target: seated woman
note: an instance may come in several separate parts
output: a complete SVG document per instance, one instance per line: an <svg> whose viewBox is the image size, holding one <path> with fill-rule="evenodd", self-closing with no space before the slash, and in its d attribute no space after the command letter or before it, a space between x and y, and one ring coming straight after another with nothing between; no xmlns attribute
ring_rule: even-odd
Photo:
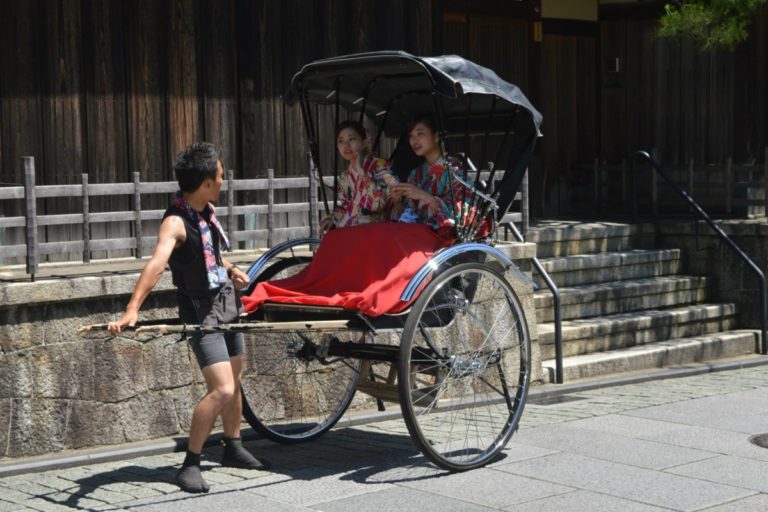
<svg viewBox="0 0 768 512"><path fill-rule="evenodd" d="M390 192L393 206L390 213L391 220L413 223L425 223L442 236L448 239L454 235L455 213L460 198L464 195L461 184L451 179L448 170L448 163L443 156L439 137L434 119L431 115L425 114L416 117L408 126L409 142L415 154L423 158L424 162L410 173L406 182L393 185Z"/></svg>
<svg viewBox="0 0 768 512"><path fill-rule="evenodd" d="M410 128L410 144L416 154L427 161L411 172L407 183L391 182L390 195L403 207L410 208L411 217L398 215L394 218L408 223L380 222L371 223L371 218L382 220L378 209L375 216L367 215L365 206L356 211L354 197L368 199L357 187L358 194L343 197L342 203L350 209L339 210L340 216L330 218L344 221L325 225L351 227L328 232L310 264L298 274L282 280L258 283L251 295L242 299L246 311L252 312L265 302L335 306L359 312L372 317L401 311L409 305L400 300L403 291L410 280L436 251L451 244L455 234L451 180L440 147L434 120L422 115ZM349 129L360 135L356 128L340 127L337 143L340 153L351 163L347 173L353 183L363 182L361 175L371 187L377 187L374 172L362 175L352 166L354 159L347 148L344 129ZM377 202L363 203L383 207L385 203L376 195ZM362 218L370 223L363 225Z"/></svg>
<svg viewBox="0 0 768 512"><path fill-rule="evenodd" d="M385 160L381 159L370 153L370 139L364 127L356 121L344 121L336 128L336 143L340 156L348 162L347 169L340 177L337 190L339 202L330 215L320 222L321 236L333 228L380 222L386 220L389 187L397 183L397 179L387 169Z"/></svg>

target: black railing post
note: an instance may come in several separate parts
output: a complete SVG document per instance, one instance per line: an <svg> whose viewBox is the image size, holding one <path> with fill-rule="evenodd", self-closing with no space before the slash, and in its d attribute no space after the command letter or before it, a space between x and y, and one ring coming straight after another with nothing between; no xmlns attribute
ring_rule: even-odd
<svg viewBox="0 0 768 512"><path fill-rule="evenodd" d="M553 298L555 333L555 383L561 384L564 382L563 367L563 351L562 328L561 303L559 290L537 258L533 256L532 261L535 268L544 281L552 294ZM509 222L506 226L508 225L514 236L519 242L524 243L524 238L513 222Z"/></svg>

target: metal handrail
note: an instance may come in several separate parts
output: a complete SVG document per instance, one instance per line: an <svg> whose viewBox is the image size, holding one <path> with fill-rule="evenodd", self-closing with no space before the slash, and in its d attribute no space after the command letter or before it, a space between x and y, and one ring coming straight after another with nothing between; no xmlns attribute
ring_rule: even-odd
<svg viewBox="0 0 768 512"><path fill-rule="evenodd" d="M761 330L761 354L768 355L768 340L766 334L768 320L768 304L766 300L766 278L764 273L744 251L727 235L693 199L682 187L676 183L658 161L651 157L647 151L636 151L633 161L639 158L646 160L649 165L664 178L667 182L709 226L727 246L735 252L759 278L760 286ZM636 181L636 176L633 171L632 175L633 191L633 218L637 220Z"/></svg>
<svg viewBox="0 0 768 512"><path fill-rule="evenodd" d="M557 287L549 275L540 263L537 257L533 257L532 262L537 271L541 276L552 294L553 298L555 333L555 383L562 384L564 380L563 373L563 351L562 328L562 322L560 293ZM514 236L519 242L524 243L524 238L513 222L503 224L511 230Z"/></svg>

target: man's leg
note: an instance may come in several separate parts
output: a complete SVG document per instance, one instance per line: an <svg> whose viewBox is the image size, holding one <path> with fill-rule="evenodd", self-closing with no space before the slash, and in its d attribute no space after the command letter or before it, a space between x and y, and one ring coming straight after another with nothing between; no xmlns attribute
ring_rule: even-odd
<svg viewBox="0 0 768 512"><path fill-rule="evenodd" d="M207 492L209 488L200 471L200 456L203 446L213 427L216 418L232 400L235 389L231 363L227 362L218 362L202 368L202 372L207 384L208 391L204 398L198 403L193 414L186 458L176 478L177 482L182 489L188 492Z"/></svg>
<svg viewBox="0 0 768 512"><path fill-rule="evenodd" d="M224 451L221 463L226 466L250 469L266 470L271 466L270 462L264 459L258 459L242 446L242 442L240 438L240 429L242 414L242 406L240 384L240 380L243 363L243 354L230 357L231 368L234 380L234 391L232 399L227 403L222 411L222 418L224 430Z"/></svg>
<svg viewBox="0 0 768 512"><path fill-rule="evenodd" d="M224 432L225 437L234 438L240 437L240 430L242 414L242 406L240 385L240 381L243 363L243 355L241 354L230 358L230 365L233 377L233 382L234 386L232 399L224 406L221 412Z"/></svg>

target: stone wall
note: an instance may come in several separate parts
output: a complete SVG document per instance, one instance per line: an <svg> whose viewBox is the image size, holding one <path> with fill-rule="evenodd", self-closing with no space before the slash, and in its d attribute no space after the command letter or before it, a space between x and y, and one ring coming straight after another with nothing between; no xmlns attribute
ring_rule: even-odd
<svg viewBox="0 0 768 512"><path fill-rule="evenodd" d="M138 276L136 269L118 274L106 272L95 275L0 284L0 460L91 447L186 434L195 403L205 394L205 385L190 348L177 336L110 337L103 332L78 337L75 330L83 324L102 323L118 318L125 306ZM175 300L170 275L167 271L142 308L141 320L176 317ZM530 286L515 283L514 287L522 299L532 338L537 339L536 318ZM528 271L536 247L532 244L504 244L505 251L515 259L523 270ZM533 381L542 380L538 343L532 346Z"/></svg>
<svg viewBox="0 0 768 512"><path fill-rule="evenodd" d="M722 241L704 221L690 222L665 222L654 225L646 224L639 227L637 247L656 248L681 248L682 272L694 275L705 275L710 277L713 301L736 303L738 312L738 326L742 328L760 328L760 301L758 276ZM763 219L716 221L722 230L747 254L764 273L768 272L768 220Z"/></svg>

